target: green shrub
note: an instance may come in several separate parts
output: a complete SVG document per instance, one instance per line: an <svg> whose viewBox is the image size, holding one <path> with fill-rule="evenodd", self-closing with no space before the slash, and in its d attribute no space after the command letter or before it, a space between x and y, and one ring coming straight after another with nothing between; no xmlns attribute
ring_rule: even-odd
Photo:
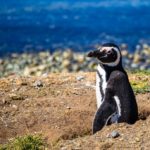
<svg viewBox="0 0 150 150"><path fill-rule="evenodd" d="M131 73L135 75L137 75L135 76L139 79L135 80L131 80L130 83L131 81L131 85L135 93L143 93L150 92L150 83L149 82L150 70L145 70L141 71L137 70L132 72Z"/></svg>
<svg viewBox="0 0 150 150"><path fill-rule="evenodd" d="M40 136L34 135L28 135L21 137L17 137L11 140L5 145L0 146L0 150L44 150L45 148L45 144L43 140Z"/></svg>

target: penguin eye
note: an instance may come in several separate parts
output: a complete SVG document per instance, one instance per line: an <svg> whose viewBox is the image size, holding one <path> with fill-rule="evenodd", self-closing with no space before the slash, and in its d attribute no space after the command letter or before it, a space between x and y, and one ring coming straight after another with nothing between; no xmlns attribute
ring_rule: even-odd
<svg viewBox="0 0 150 150"><path fill-rule="evenodd" d="M107 53L107 54L111 54L111 50L110 49Z"/></svg>
<svg viewBox="0 0 150 150"><path fill-rule="evenodd" d="M105 49L103 49L102 52L106 53L108 51Z"/></svg>

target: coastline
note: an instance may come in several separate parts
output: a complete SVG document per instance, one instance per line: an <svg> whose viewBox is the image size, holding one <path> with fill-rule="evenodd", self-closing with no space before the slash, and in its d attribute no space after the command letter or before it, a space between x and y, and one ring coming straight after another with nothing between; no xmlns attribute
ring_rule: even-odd
<svg viewBox="0 0 150 150"><path fill-rule="evenodd" d="M93 59L86 57L87 53L81 52L75 52L71 49L67 49L63 51L62 50L58 50L54 51L51 55L50 51L43 51L36 53L23 53L21 54L13 53L9 56L11 57L6 57L0 58L0 77L6 77L13 74L26 76L31 75L39 76L50 73L69 72L90 72L95 71L97 64L98 63L96 59ZM121 51L123 59L122 58L123 64L126 70L134 71L135 70L150 70L150 46L146 44L143 44L142 47L138 46L137 46L135 51L134 53L130 53L127 49L127 45L123 44L121 46Z"/></svg>

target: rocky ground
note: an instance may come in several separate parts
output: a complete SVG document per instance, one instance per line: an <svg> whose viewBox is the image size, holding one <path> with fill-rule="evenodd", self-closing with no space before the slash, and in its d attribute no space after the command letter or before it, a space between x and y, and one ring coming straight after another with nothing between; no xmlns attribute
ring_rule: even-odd
<svg viewBox="0 0 150 150"><path fill-rule="evenodd" d="M149 149L150 145L150 81L149 74L130 74L129 76L133 86L137 91L136 96L139 109L139 120L134 125L130 125L123 123L104 127L101 131L94 135L91 134L92 121L96 110L95 83L95 73L50 73L52 74L35 77L28 76L28 77L12 75L6 78L1 78L0 81L0 143L3 144L7 142L11 138L28 134L41 134L44 138L47 144L47 149L76 150L84 149L82 150L115 149ZM139 84L143 86L143 83L146 83L146 90L137 90ZM114 138L114 134L118 133L118 137Z"/></svg>
<svg viewBox="0 0 150 150"><path fill-rule="evenodd" d="M87 53L80 52L76 52L71 49L67 49L63 50L62 49L58 50L55 50L52 54L49 50L37 53L28 53L16 54L12 53L9 57L0 58L0 77L6 77L13 74L26 75L31 75L40 76L43 74L51 72L53 73L64 72L77 72L82 71L86 72L95 70L97 65L96 59L92 59L87 57ZM146 44L141 45L137 45L135 50L134 53L130 53L128 49L127 45L123 44L120 46L123 58L123 64L126 69L131 70L150 70L150 46ZM99 47L101 45L96 45L95 48Z"/></svg>

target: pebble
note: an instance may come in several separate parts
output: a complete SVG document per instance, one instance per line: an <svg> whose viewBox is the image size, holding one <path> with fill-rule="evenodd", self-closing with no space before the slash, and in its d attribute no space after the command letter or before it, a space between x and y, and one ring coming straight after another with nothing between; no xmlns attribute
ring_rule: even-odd
<svg viewBox="0 0 150 150"><path fill-rule="evenodd" d="M43 84L41 80L39 80L35 81L36 82L32 85L37 88L43 87Z"/></svg>
<svg viewBox="0 0 150 150"><path fill-rule="evenodd" d="M70 65L70 61L67 59L63 61L62 64L63 67L68 67Z"/></svg>
<svg viewBox="0 0 150 150"><path fill-rule="evenodd" d="M140 138L136 137L135 140L136 142L140 142Z"/></svg>
<svg viewBox="0 0 150 150"><path fill-rule="evenodd" d="M118 131L113 131L107 136L110 138L116 138L120 136L120 135Z"/></svg>
<svg viewBox="0 0 150 150"><path fill-rule="evenodd" d="M75 78L79 81L83 80L85 77L83 76L78 76Z"/></svg>
<svg viewBox="0 0 150 150"><path fill-rule="evenodd" d="M69 106L67 106L66 109L71 109L71 107Z"/></svg>
<svg viewBox="0 0 150 150"><path fill-rule="evenodd" d="M16 110L18 110L18 106L16 105L12 105L12 109L13 108Z"/></svg>
<svg viewBox="0 0 150 150"><path fill-rule="evenodd" d="M24 97L21 96L14 93L10 94L9 93L9 97L12 99L10 100L24 100Z"/></svg>
<svg viewBox="0 0 150 150"><path fill-rule="evenodd" d="M141 57L140 58L139 54L135 54L133 59L133 63L138 63L140 61Z"/></svg>
<svg viewBox="0 0 150 150"><path fill-rule="evenodd" d="M121 53L123 57L128 55L128 51L124 50L122 50Z"/></svg>

